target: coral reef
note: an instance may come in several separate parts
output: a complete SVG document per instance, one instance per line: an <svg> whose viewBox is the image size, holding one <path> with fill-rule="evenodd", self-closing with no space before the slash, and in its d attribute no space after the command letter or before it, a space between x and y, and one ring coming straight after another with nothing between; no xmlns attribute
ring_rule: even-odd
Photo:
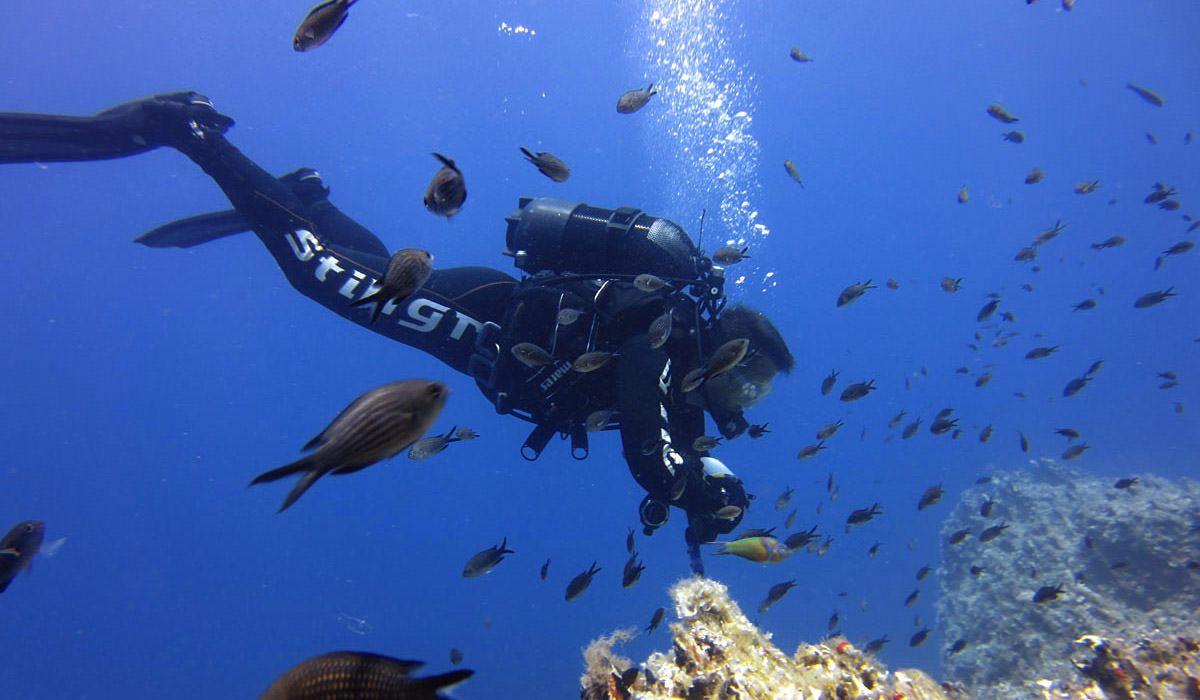
<svg viewBox="0 0 1200 700"><path fill-rule="evenodd" d="M1079 652L1074 640L1091 633L1137 640L1161 630L1172 635L1190 635L1200 628L1200 529L1200 484L1141 474L1131 488L1115 488L1115 478L1102 479L1048 460L1039 460L1029 470L995 473L990 483L968 490L943 526L943 562L940 572L939 623L945 639L964 639L968 645L959 654L946 653L943 660L946 677L969 687L981 698L1042 698L1046 687L1034 679L1079 679L1071 657ZM1033 603L1034 593L1044 586L1060 586L1064 591L1051 601ZM993 540L984 543L977 538L985 528L1003 523L1008 527ZM947 544L950 533L966 528L976 536L959 545ZM989 498L995 503L989 517L982 517L979 506Z"/></svg>
<svg viewBox="0 0 1200 700"><path fill-rule="evenodd" d="M730 597L725 586L711 579L695 577L678 582L670 591L679 621L671 624L674 643L670 652L656 652L639 668L622 665L611 650L612 636L598 639L585 650L587 665L581 697L587 700L632 698L647 699L684 698L765 698L805 700L850 700L854 698L912 698L916 700L932 700L948 697L946 690L923 673L915 670L889 672L871 656L862 653L847 641L836 637L817 644L803 644L790 658L771 643L770 636L754 627Z"/></svg>

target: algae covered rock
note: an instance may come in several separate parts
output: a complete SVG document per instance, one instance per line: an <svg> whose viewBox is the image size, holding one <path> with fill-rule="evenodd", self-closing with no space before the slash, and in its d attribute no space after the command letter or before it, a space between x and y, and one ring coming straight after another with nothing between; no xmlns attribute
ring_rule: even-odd
<svg viewBox="0 0 1200 700"><path fill-rule="evenodd" d="M1090 634L1136 639L1158 629L1186 636L1200 627L1200 529L1200 483L1188 480L1174 481L1151 475L1137 475L1137 482L1128 488L1115 488L1115 479L1097 477L1043 459L1026 470L995 474L991 482L967 491L943 527L943 559L938 606L939 624L947 639L966 639L967 646L963 652L943 657L946 676L975 690L981 697L1043 697L1045 687L1036 685L1038 679L1058 679L1070 683L1080 678L1072 656L1080 653L1075 640ZM1035 604L1034 595L1044 587L1062 586L1062 594ZM1008 527L991 541L983 542L978 537L986 528L1004 523ZM976 535L957 545L947 544L949 534L966 528ZM995 503L989 518L981 515L981 504L990 499Z"/></svg>

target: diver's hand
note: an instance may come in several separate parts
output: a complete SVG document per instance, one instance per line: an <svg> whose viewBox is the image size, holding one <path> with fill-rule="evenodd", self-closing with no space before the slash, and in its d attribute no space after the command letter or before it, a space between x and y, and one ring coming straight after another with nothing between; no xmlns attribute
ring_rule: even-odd
<svg viewBox="0 0 1200 700"><path fill-rule="evenodd" d="M97 116L114 118L123 129L128 128L135 138L143 139L147 145L180 147L194 140L202 140L208 136L222 134L235 124L233 119L216 111L208 98L192 90L172 93L166 93L124 103L101 113Z"/></svg>

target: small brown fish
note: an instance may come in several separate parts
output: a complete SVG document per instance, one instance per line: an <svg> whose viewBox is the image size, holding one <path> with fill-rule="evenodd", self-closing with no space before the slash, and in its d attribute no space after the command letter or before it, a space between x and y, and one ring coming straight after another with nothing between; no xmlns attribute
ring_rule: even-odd
<svg viewBox="0 0 1200 700"><path fill-rule="evenodd" d="M775 505L775 510L778 512L785 510L789 503L794 490L789 485L782 494L777 499Z"/></svg>
<svg viewBox="0 0 1200 700"><path fill-rule="evenodd" d="M427 189L423 199L425 207L433 214L446 217L448 221L461 210L467 195L464 177L454 161L434 151L433 155L441 162L442 166L433 177Z"/></svg>
<svg viewBox="0 0 1200 700"><path fill-rule="evenodd" d="M540 576L543 581L547 580L548 572L549 567L552 560L548 558L543 564L540 570Z"/></svg>
<svg viewBox="0 0 1200 700"><path fill-rule="evenodd" d="M957 197L957 201L961 204L966 204L969 200L969 191L968 187L965 183L958 192Z"/></svg>
<svg viewBox="0 0 1200 700"><path fill-rule="evenodd" d="M919 581L923 581L931 571L931 566L925 565L918 570L916 574L916 579Z"/></svg>
<svg viewBox="0 0 1200 700"><path fill-rule="evenodd" d="M569 602L579 598L582 594L589 586L595 574L601 570L594 561L590 568L574 577L569 583L565 592L565 600Z"/></svg>
<svg viewBox="0 0 1200 700"><path fill-rule="evenodd" d="M987 443L992 435L993 431L993 427L990 423L982 429L979 436L979 441L983 443Z"/></svg>
<svg viewBox="0 0 1200 700"><path fill-rule="evenodd" d="M21 571L29 568L43 541L45 527L43 521L29 520L16 524L0 541L0 593L4 592L12 581Z"/></svg>
<svg viewBox="0 0 1200 700"><path fill-rule="evenodd" d="M665 288L669 288L672 286L654 274L645 273L636 276L633 281L635 287L645 292L653 292Z"/></svg>
<svg viewBox="0 0 1200 700"><path fill-rule="evenodd" d="M452 428L445 434L420 439L413 443L408 452L408 458L415 460L423 460L438 454L447 448L450 443L459 441L455 434L456 428Z"/></svg>
<svg viewBox="0 0 1200 700"><path fill-rule="evenodd" d="M1139 483L1139 480L1136 476L1131 478L1122 478L1115 482L1114 488L1123 490L1128 489Z"/></svg>
<svg viewBox="0 0 1200 700"><path fill-rule="evenodd" d="M665 609L661 607L655 610L649 623L645 631L650 632L654 631L662 621L665 614Z"/></svg>
<svg viewBox="0 0 1200 700"><path fill-rule="evenodd" d="M797 167L791 159L786 159L784 163L785 169L788 175L803 188L804 186Z"/></svg>
<svg viewBox="0 0 1200 700"><path fill-rule="evenodd" d="M916 589L906 597L904 604L906 607L910 607L916 602L919 597L920 592L919 589Z"/></svg>
<svg viewBox="0 0 1200 700"><path fill-rule="evenodd" d="M1084 195L1094 192L1100 186L1100 180L1094 181L1082 181L1076 184L1073 191L1077 194Z"/></svg>
<svg viewBox="0 0 1200 700"><path fill-rule="evenodd" d="M821 391L822 395L828 395L836 383L839 373L835 368L830 374L822 380L821 387Z"/></svg>
<svg viewBox="0 0 1200 700"><path fill-rule="evenodd" d="M915 435L919 429L923 420L922 418L918 418L906 426L905 427L902 432L902 439L909 439Z"/></svg>
<svg viewBox="0 0 1200 700"><path fill-rule="evenodd" d="M1023 453L1028 453L1030 448L1030 444L1027 438L1023 433L1019 431L1019 444L1021 449Z"/></svg>
<svg viewBox="0 0 1200 700"><path fill-rule="evenodd" d="M293 38L293 49L298 52L304 52L320 46L326 42L345 21L348 16L348 9L358 0L328 0L312 8L302 21Z"/></svg>
<svg viewBox="0 0 1200 700"><path fill-rule="evenodd" d="M1024 179L1025 184L1036 184L1041 182L1044 178L1044 171L1038 167L1034 167Z"/></svg>
<svg viewBox="0 0 1200 700"><path fill-rule="evenodd" d="M1072 460L1082 455L1082 453L1091 447L1085 442L1083 442L1072 445L1066 449L1062 455L1062 459L1066 461Z"/></svg>
<svg viewBox="0 0 1200 700"><path fill-rule="evenodd" d="M653 95L657 94L657 90L653 89L653 83L650 83L646 89L640 89L630 90L622 94L618 100L616 108L617 112L627 114L637 112L645 106Z"/></svg>
<svg viewBox="0 0 1200 700"><path fill-rule="evenodd" d="M981 543L985 543L995 539L1001 535L1008 526L1003 521L1001 524L989 527L984 530L980 533L979 540Z"/></svg>
<svg viewBox="0 0 1200 700"><path fill-rule="evenodd" d="M840 400L846 402L857 400L865 396L871 391L877 389L873 379L866 382L855 383L847 387L840 395Z"/></svg>
<svg viewBox="0 0 1200 700"><path fill-rule="evenodd" d="M1164 100L1157 94L1143 87L1138 86L1131 83L1127 83L1126 87L1134 92L1146 101L1154 106L1161 107L1165 104Z"/></svg>
<svg viewBox="0 0 1200 700"><path fill-rule="evenodd" d="M1024 262L1029 262L1035 260L1037 256L1037 248L1032 246L1021 248L1014 257L1014 260Z"/></svg>
<svg viewBox="0 0 1200 700"><path fill-rule="evenodd" d="M984 372L976 379L975 386L980 387L986 386L991 380L993 376L991 372Z"/></svg>
<svg viewBox="0 0 1200 700"><path fill-rule="evenodd" d="M292 505L315 481L326 473L345 474L354 472L393 456L406 449L430 428L440 414L449 396L449 387L441 382L419 379L396 381L370 390L353 401L319 434L305 445L304 449L314 449L313 453L295 462L264 473L252 480L251 485L269 482L300 472L304 474L283 501L280 512Z"/></svg>
<svg viewBox="0 0 1200 700"><path fill-rule="evenodd" d="M465 578L472 578L480 576L488 572L502 561L504 555L515 552L506 548L506 538L504 538L501 545L487 548L472 556L465 565L461 576ZM545 567L550 563L548 559Z"/></svg>
<svg viewBox="0 0 1200 700"><path fill-rule="evenodd" d="M758 609L759 614L763 614L775 603L782 599L790 589L796 585L796 580L793 579L788 581L776 584L771 587L765 599L759 604Z"/></svg>
<svg viewBox="0 0 1200 700"><path fill-rule="evenodd" d="M789 54L792 59L797 62L802 63L812 62L814 60L797 47L792 47Z"/></svg>
<svg viewBox="0 0 1200 700"><path fill-rule="evenodd" d="M572 324L578 320L583 313L581 310L573 308L563 308L558 311L556 319L559 325L567 326Z"/></svg>
<svg viewBox="0 0 1200 700"><path fill-rule="evenodd" d="M886 281L886 285L889 289L894 290L898 289L900 285L898 281L892 278L890 278Z"/></svg>
<svg viewBox="0 0 1200 700"><path fill-rule="evenodd" d="M960 529L951 534L948 540L949 545L955 545L960 544L966 540L971 535L971 531L968 529Z"/></svg>
<svg viewBox="0 0 1200 700"><path fill-rule="evenodd" d="M823 441L813 445L809 445L801 449L797 456L797 460L806 460L816 455L821 450L826 449Z"/></svg>
<svg viewBox="0 0 1200 700"><path fill-rule="evenodd" d="M768 423L762 424L751 424L748 429L747 434L753 439L761 439L766 433L773 432L766 427L770 424Z"/></svg>
<svg viewBox="0 0 1200 700"><path fill-rule="evenodd" d="M575 372L586 373L594 371L604 366L616 354L611 352L597 351L582 354L573 361L572 368Z"/></svg>
<svg viewBox="0 0 1200 700"><path fill-rule="evenodd" d="M325 654L308 659L291 668L278 678L259 696L259 700L344 700L348 698L390 698L410 700L434 700L445 697L438 692L472 677L474 671L465 669L428 677L413 677L412 673L423 666L425 662L404 660L363 652L349 652L344 651Z"/></svg>
<svg viewBox="0 0 1200 700"><path fill-rule="evenodd" d="M656 318L652 322L647 332L647 344L650 349L657 349L663 346L670 337L673 327L673 318L671 312L667 311Z"/></svg>
<svg viewBox="0 0 1200 700"><path fill-rule="evenodd" d="M588 432L599 432L606 428L615 412L611 408L594 411L587 416L585 420L585 430Z"/></svg>
<svg viewBox="0 0 1200 700"><path fill-rule="evenodd" d="M725 246L715 251L712 257L713 261L722 265L731 265L752 257L746 253L748 247L739 248L729 246Z"/></svg>
<svg viewBox="0 0 1200 700"><path fill-rule="evenodd" d="M1043 586L1036 591L1031 601L1039 604L1055 600L1064 592L1061 584L1056 586Z"/></svg>
<svg viewBox="0 0 1200 700"><path fill-rule="evenodd" d="M1054 226L1036 235L1033 241L1033 246L1039 246L1051 240L1059 235L1064 230L1065 226L1059 219Z"/></svg>
<svg viewBox="0 0 1200 700"><path fill-rule="evenodd" d="M1030 360L1041 359L1047 357L1058 350L1060 346L1052 346L1048 347L1037 347L1032 349L1026 353L1025 358Z"/></svg>
<svg viewBox="0 0 1200 700"><path fill-rule="evenodd" d="M550 353L534 343L525 342L521 342L513 345L509 350L515 358L523 364L529 367L534 368L550 364L554 362L554 360Z"/></svg>
<svg viewBox="0 0 1200 700"><path fill-rule="evenodd" d="M631 555L623 570L622 587L626 589L631 588L640 578L640 576L645 567L639 560L636 552Z"/></svg>
<svg viewBox="0 0 1200 700"><path fill-rule="evenodd" d="M1019 144L1023 143L1025 139L1023 132L1016 130L1011 130L1013 131L1005 132L1002 136L1003 140Z"/></svg>
<svg viewBox="0 0 1200 700"><path fill-rule="evenodd" d="M961 288L962 278L956 278L944 277L940 284L942 290L948 293L955 293Z"/></svg>
<svg viewBox="0 0 1200 700"><path fill-rule="evenodd" d="M1147 293L1138 298L1134 303L1134 308L1147 308L1158 304L1164 301L1171 296L1175 296L1178 294L1173 291L1173 287L1169 287L1167 290L1157 291Z"/></svg>
<svg viewBox="0 0 1200 700"><path fill-rule="evenodd" d="M1011 123L1019 121L1019 118L1013 116L1006 111L1003 107L998 104L992 104L987 109L987 114L1004 123Z"/></svg>
<svg viewBox="0 0 1200 700"><path fill-rule="evenodd" d="M461 664L464 657L463 653L460 649L456 648L452 648L449 653L449 659L451 664L456 666Z"/></svg>
<svg viewBox="0 0 1200 700"><path fill-rule="evenodd" d="M877 288L877 285L872 285L870 278L867 281L853 284L845 288L839 295L836 301L836 306L840 308L854 301L865 293L869 289Z"/></svg>
<svg viewBox="0 0 1200 700"><path fill-rule="evenodd" d="M737 338L724 343L715 351L709 359L706 366L706 375L710 379L731 369L740 363L745 356L749 347L749 340L745 338Z"/></svg>
<svg viewBox="0 0 1200 700"><path fill-rule="evenodd" d="M842 425L844 424L842 420L839 420L834 423L828 424L822 427L818 432L816 436L818 440L825 440L833 436Z"/></svg>
<svg viewBox="0 0 1200 700"><path fill-rule="evenodd" d="M549 152L540 152L534 153L523 147L519 147L527 160L536 166L539 171L552 180L559 183L566 181L570 175L570 168L560 159Z"/></svg>
<svg viewBox="0 0 1200 700"><path fill-rule="evenodd" d="M398 250L392 255L380 286L378 290L351 302L349 306L354 307L371 303L377 303L372 311L369 323L374 323L387 304L401 301L416 292L431 276L433 269L433 255L425 250L408 248Z"/></svg>
<svg viewBox="0 0 1200 700"><path fill-rule="evenodd" d="M994 313L997 309L1000 301L999 299L993 299L984 305L977 314L977 322L983 322L988 320Z"/></svg>
<svg viewBox="0 0 1200 700"><path fill-rule="evenodd" d="M920 498L917 506L919 511L937 504L941 499L944 493L940 484L927 488Z"/></svg>
<svg viewBox="0 0 1200 700"><path fill-rule="evenodd" d="M926 640L928 635L931 630L929 628L925 627L914 634L910 639L909 646L915 648L921 646Z"/></svg>
<svg viewBox="0 0 1200 700"><path fill-rule="evenodd" d="M694 439L691 445L693 452L705 452L710 451L721 444L722 438L704 435Z"/></svg>
<svg viewBox="0 0 1200 700"><path fill-rule="evenodd" d="M1072 396L1080 391L1092 378L1087 375L1070 380L1064 388L1063 393L1064 397Z"/></svg>

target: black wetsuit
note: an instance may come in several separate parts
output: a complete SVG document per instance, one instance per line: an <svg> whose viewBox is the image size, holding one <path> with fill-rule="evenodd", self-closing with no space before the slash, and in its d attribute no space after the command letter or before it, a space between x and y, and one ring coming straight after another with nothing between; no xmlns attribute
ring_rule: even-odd
<svg viewBox="0 0 1200 700"><path fill-rule="evenodd" d="M575 457L587 455L582 420L593 411L613 409L630 472L649 495L644 504L673 505L689 512L687 537L694 570L703 573L697 545L732 530L742 516L717 518L716 511L730 504L745 508L749 501L736 477L706 472L690 443L704 431L703 409L687 404L675 381L699 361L699 318L694 300L676 289L646 294L626 280L547 274L520 280L486 266L437 269L415 294L385 306L377 322L371 323L371 306L351 307L350 303L376 291L391 254L377 237L341 212L327 198L328 191L314 171L303 169L276 179L245 156L221 134L233 123L195 93L175 93L124 104L93 117L0 113L0 162L43 162L106 159L133 155L162 145L174 147L200 166L221 188L236 209L176 222L138 239L149 245L188 246L248 229L258 236L294 288L344 318L437 357L455 370L472 376L500 412L515 414L538 425L525 446L534 458L554 432L570 434ZM678 330L662 349L649 349L645 333L652 320L670 309ZM535 368L520 363L509 351L516 342L533 342L553 353L556 362ZM574 372L569 360L591 351L615 352L619 360L595 372ZM564 324L557 315L564 308L581 310L580 318ZM647 523L647 534L660 523Z"/></svg>

